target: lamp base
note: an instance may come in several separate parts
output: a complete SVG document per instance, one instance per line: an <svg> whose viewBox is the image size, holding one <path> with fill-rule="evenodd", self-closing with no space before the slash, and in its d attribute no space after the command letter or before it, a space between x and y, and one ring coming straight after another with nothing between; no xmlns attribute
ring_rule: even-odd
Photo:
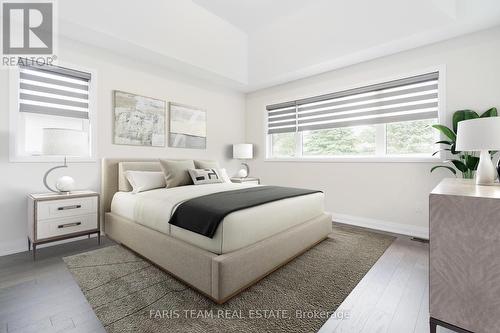
<svg viewBox="0 0 500 333"><path fill-rule="evenodd" d="M64 157L64 163L63 165L54 167L48 170L45 174L43 180L43 182L46 188L52 192L60 194L69 194L71 190L73 190L74 185L74 181L72 177L64 176L58 179L56 183L56 189L53 188L48 184L47 179L49 174L54 170L60 168L67 168L67 159L68 158Z"/></svg>
<svg viewBox="0 0 500 333"><path fill-rule="evenodd" d="M243 168L239 170L237 174L239 178L247 178L249 174L250 170L250 169L247 163L242 163L240 164L244 167Z"/></svg>
<svg viewBox="0 0 500 333"><path fill-rule="evenodd" d="M494 185L496 177L496 171L492 161L488 150L481 150L479 163L478 163L475 180L476 185Z"/></svg>
<svg viewBox="0 0 500 333"><path fill-rule="evenodd" d="M237 176L240 178L246 178L248 177L248 173L246 169L240 169L239 171L238 169Z"/></svg>
<svg viewBox="0 0 500 333"><path fill-rule="evenodd" d="M74 186L75 182L73 178L68 176L62 176L56 181L56 185L55 186L58 191L64 194L69 194L73 189L74 191Z"/></svg>

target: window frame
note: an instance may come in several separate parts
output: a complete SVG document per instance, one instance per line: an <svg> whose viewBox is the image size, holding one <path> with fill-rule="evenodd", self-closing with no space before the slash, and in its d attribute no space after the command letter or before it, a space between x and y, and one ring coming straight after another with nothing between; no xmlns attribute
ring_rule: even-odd
<svg viewBox="0 0 500 333"><path fill-rule="evenodd" d="M295 152L300 156L288 157L272 157L272 134L267 134L268 130L267 110L264 109L264 140L266 148L266 153L264 161L275 162L321 162L344 163L351 163L355 162L368 163L394 162L397 163L431 163L442 162L446 155L440 152L434 156L394 155L379 154L379 140L385 143L386 136L377 135L376 155L368 155L356 156L352 155L321 157L313 156L311 157L302 155L302 134L296 131L296 148ZM362 85L358 84L345 87L340 87L334 90L340 91L358 88L362 86L377 84L433 72L439 72L438 85L438 123L448 125L445 119L446 101L446 79L446 65L440 65L421 70L364 83ZM378 133L387 123L382 124L376 124ZM281 100L267 104L276 104L283 101ZM316 95L326 93L331 93L332 91L321 92ZM444 139L440 133L440 140ZM288 99L294 99L293 97Z"/></svg>
<svg viewBox="0 0 500 333"><path fill-rule="evenodd" d="M9 153L9 162L14 163L51 163L63 161L63 156L28 155L20 154L19 149L19 142L24 139L24 134L20 130L20 124L21 118L19 110L19 84L20 68L18 66L8 69L9 73ZM89 83L89 127L90 155L87 157L68 157L68 162L88 163L97 161L96 143L97 135L97 74L96 70L64 62L58 62L58 66L64 67L92 74Z"/></svg>

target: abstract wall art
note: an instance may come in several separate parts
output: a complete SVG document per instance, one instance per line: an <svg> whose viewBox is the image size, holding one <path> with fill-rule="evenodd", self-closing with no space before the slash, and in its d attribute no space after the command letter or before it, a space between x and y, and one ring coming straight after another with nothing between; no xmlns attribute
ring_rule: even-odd
<svg viewBox="0 0 500 333"><path fill-rule="evenodd" d="M149 146L154 147L165 147L165 131L166 123L165 119L166 113L166 103L165 101L120 91L114 91L113 97L114 99L114 124L113 143L123 145Z"/></svg>
<svg viewBox="0 0 500 333"><path fill-rule="evenodd" d="M169 137L169 146L177 148L206 149L206 111L198 108L174 103L169 103L170 130Z"/></svg>

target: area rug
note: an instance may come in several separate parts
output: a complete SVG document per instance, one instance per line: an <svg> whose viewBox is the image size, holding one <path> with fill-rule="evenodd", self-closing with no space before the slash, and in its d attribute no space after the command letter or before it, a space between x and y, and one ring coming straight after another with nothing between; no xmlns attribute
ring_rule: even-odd
<svg viewBox="0 0 500 333"><path fill-rule="evenodd" d="M316 332L347 296L393 241L395 237L347 227L334 226L333 233L327 239L235 297L223 305L216 304L122 246L116 245L64 258L67 265L99 319L108 332L296 332Z"/></svg>

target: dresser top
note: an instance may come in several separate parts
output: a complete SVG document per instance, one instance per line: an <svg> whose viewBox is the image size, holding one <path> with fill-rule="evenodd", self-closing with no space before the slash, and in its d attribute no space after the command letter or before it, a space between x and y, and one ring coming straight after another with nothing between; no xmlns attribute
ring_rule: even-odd
<svg viewBox="0 0 500 333"><path fill-rule="evenodd" d="M444 195L452 195L473 197L484 198L489 198L500 199L500 184L496 183L493 185L476 185L472 179L449 178L445 178L432 190L431 194Z"/></svg>
<svg viewBox="0 0 500 333"><path fill-rule="evenodd" d="M91 191L85 190L87 191L73 191L67 194L51 193L49 193L29 194L29 198L30 197L36 200L52 200L63 199L74 198L92 196L97 196L98 194L97 192Z"/></svg>

